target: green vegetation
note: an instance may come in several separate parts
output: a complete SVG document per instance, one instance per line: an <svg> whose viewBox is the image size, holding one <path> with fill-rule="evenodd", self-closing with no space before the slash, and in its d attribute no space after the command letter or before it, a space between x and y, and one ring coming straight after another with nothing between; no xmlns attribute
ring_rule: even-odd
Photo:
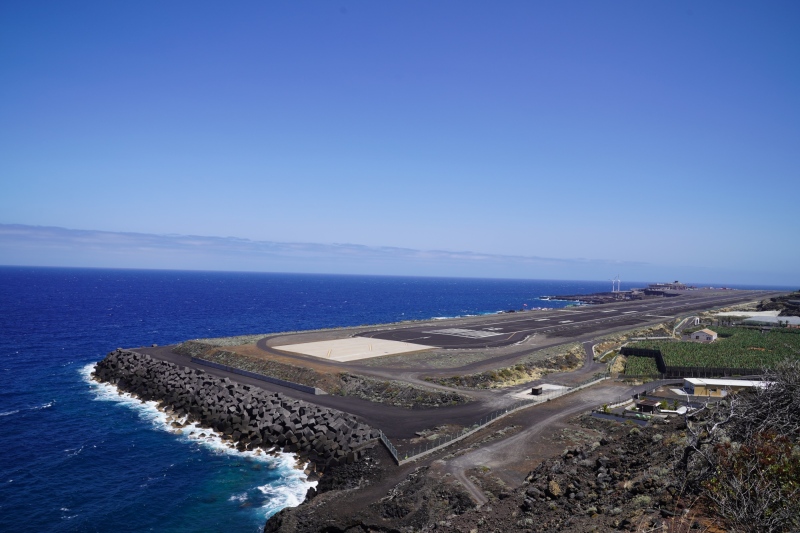
<svg viewBox="0 0 800 533"><path fill-rule="evenodd" d="M610 361L619 354L618 350L612 350L605 354L605 355L598 359L599 362L603 362L606 363Z"/></svg>
<svg viewBox="0 0 800 533"><path fill-rule="evenodd" d="M659 372L654 358L648 357L643 357L629 356L626 361L625 372L626 375L649 375L658 374Z"/></svg>
<svg viewBox="0 0 800 533"><path fill-rule="evenodd" d="M667 367L679 366L688 367L770 368L787 357L791 359L800 359L800 329L778 329L762 332L756 329L732 328L715 328L719 335L717 342L707 344L691 342L645 341L629 344L631 348L659 349ZM631 359L648 359L631 357L627 360L630 369ZM641 365L642 369L645 363L638 362L633 365ZM639 373L631 370L626 369L626 373Z"/></svg>

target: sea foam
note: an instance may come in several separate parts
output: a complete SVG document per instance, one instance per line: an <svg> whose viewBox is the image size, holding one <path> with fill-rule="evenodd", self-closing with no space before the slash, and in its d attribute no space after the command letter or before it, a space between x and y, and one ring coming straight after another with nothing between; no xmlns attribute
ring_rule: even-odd
<svg viewBox="0 0 800 533"><path fill-rule="evenodd" d="M50 408L55 405L55 400L51 401L43 404L30 407L0 412L0 417L10 416L21 412L24 413L30 411L37 411Z"/></svg>
<svg viewBox="0 0 800 533"><path fill-rule="evenodd" d="M317 486L317 482L308 481L303 471L307 464L298 469L296 457L292 454L279 451L240 451L222 439L220 434L212 429L201 427L195 423L186 423L185 419L174 419L159 409L155 401L143 401L111 384L94 380L91 376L97 363L91 363L80 369L80 373L85 381L91 386L96 400L117 402L136 411L140 418L149 422L156 429L172 433L182 442L199 444L213 453L245 459L261 463L280 476L277 481L231 496L230 500L254 506L266 518L286 507L296 506L302 503L309 488ZM170 425L174 420L184 426L177 428Z"/></svg>

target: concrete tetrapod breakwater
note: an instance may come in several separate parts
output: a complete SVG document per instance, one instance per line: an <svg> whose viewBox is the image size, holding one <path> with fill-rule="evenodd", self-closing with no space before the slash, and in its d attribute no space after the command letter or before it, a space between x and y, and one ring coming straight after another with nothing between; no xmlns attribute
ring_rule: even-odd
<svg viewBox="0 0 800 533"><path fill-rule="evenodd" d="M365 449L376 445L380 432L360 422L352 415L289 398L279 393L270 393L259 388L232 382L229 378L222 379L202 371L155 359L147 355L127 350L117 349L98 363L93 374L94 379L115 385L121 390L132 394L145 401L155 401L172 415L214 430L233 441L238 449L277 449L296 454L314 464L317 471L324 471L326 467L356 462L363 456Z"/></svg>

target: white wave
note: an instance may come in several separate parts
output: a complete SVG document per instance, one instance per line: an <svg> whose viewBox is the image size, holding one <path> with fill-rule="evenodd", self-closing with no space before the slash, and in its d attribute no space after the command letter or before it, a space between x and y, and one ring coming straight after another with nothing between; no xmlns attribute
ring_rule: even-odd
<svg viewBox="0 0 800 533"><path fill-rule="evenodd" d="M258 489L263 495L264 499L261 509L266 518L287 507L294 507L300 505L304 500L309 487L316 486L316 483L305 482L298 477L289 477L281 476L281 480L274 485L269 484L258 487Z"/></svg>
<svg viewBox="0 0 800 533"><path fill-rule="evenodd" d="M64 451L67 455L67 457L72 457L76 456L82 452L84 448L84 446L82 446L78 448L69 449L65 449Z"/></svg>
<svg viewBox="0 0 800 533"><path fill-rule="evenodd" d="M159 410L155 401L143 402L131 394L121 391L114 385L98 382L92 379L91 375L96 365L92 363L82 368L80 372L86 382L91 385L97 401L114 401L136 410L140 417L148 421L157 429L173 433L182 441L200 445L216 454L223 454L247 459L265 464L268 468L279 473L280 479L275 486L267 485L256 487L267 497L260 509L267 517L288 506L296 506L303 502L308 488L317 486L317 482L308 481L302 469L297 468L297 459L293 454L276 451L265 452L261 450L239 452L229 441L223 440L221 435L212 429L201 427L196 423L187 423L185 419L176 419ZM231 501L246 501L247 493L231 495ZM176 421L181 427L171 426Z"/></svg>
<svg viewBox="0 0 800 533"><path fill-rule="evenodd" d="M446 320L462 318L466 318L480 316L486 316L500 314L505 312L503 311L486 311L488 312L471 313L463 314L452 316L444 316L432 317L431 320Z"/></svg>
<svg viewBox="0 0 800 533"><path fill-rule="evenodd" d="M3 412L0 412L0 417L8 416L16 414L21 412L32 411L36 411L46 409L54 406L56 402L54 400L44 404L25 408L7 411Z"/></svg>

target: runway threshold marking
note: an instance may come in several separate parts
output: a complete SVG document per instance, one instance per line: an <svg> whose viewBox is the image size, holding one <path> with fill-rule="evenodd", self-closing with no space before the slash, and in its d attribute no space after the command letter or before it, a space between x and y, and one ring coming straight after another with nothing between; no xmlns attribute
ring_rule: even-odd
<svg viewBox="0 0 800 533"><path fill-rule="evenodd" d="M428 331L422 332L432 334L445 335L468 338L482 338L503 335L500 333L489 331L473 330L457 328L449 328L445 329Z"/></svg>

